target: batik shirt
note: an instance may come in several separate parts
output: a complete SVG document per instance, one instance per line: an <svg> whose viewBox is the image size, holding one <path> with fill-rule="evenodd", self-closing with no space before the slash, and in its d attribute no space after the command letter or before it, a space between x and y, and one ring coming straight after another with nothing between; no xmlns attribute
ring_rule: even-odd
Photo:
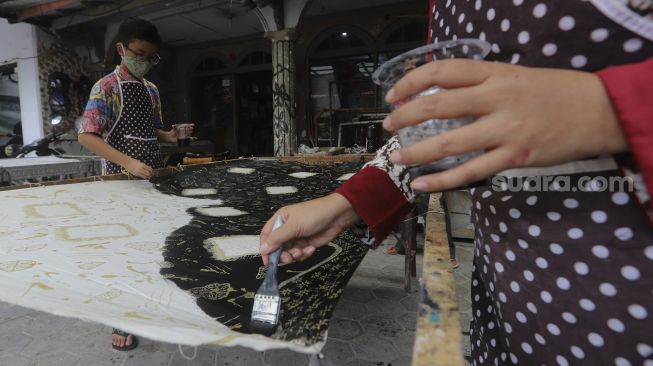
<svg viewBox="0 0 653 366"><path fill-rule="evenodd" d="M154 124L155 128L159 129L163 128L161 109L160 96L157 87L152 83L145 79L140 80L131 75L126 69L117 66L115 71L107 75L98 81L92 88L87 106L83 115L79 133L93 133L101 135L111 130L117 120L121 110L122 104L118 79L115 74L118 73L122 81L140 81L144 83L147 88L152 99Z"/></svg>

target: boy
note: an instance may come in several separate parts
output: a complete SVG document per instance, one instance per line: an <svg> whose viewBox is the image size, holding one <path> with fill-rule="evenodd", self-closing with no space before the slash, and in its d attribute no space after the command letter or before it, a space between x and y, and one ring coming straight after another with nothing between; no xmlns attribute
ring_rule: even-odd
<svg viewBox="0 0 653 366"><path fill-rule="evenodd" d="M158 31L154 25L144 20L130 20L122 23L119 29L116 49L122 60L115 70L98 81L92 89L86 109L83 115L79 133L79 142L91 151L105 159L104 174L120 173L125 170L133 175L146 179L152 177L153 169L163 167L158 140L175 142L177 137L175 130L163 131L159 93L155 85L143 78L153 65L159 64L160 58L158 53L160 42ZM112 344L115 349L125 351L135 348L138 342L133 335L114 329L112 336Z"/></svg>
<svg viewBox="0 0 653 366"><path fill-rule="evenodd" d="M162 59L158 54L160 39L157 29L153 24L143 20L130 20L122 23L119 29L116 50L122 60L113 72L105 76L94 85L83 117L79 133L79 143L106 160L104 174L120 173L125 170L133 175L146 179L151 177L154 169L163 167L158 141L175 142L177 137L175 130L163 131L160 97L155 85L142 77Z"/></svg>

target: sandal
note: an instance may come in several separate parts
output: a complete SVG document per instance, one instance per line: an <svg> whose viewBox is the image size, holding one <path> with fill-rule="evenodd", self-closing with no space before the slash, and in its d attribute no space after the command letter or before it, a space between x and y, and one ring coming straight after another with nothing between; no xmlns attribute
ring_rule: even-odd
<svg viewBox="0 0 653 366"><path fill-rule="evenodd" d="M132 337L132 342L130 345L120 346L112 345L113 348L119 351L128 351L132 350L138 346L138 338L135 336L115 328L113 328L112 333L112 335L116 335L124 337L126 339L127 337L131 335Z"/></svg>

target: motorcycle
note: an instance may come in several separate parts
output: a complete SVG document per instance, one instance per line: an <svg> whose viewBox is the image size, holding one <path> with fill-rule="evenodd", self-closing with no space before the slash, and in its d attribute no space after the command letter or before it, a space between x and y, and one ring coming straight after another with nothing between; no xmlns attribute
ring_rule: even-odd
<svg viewBox="0 0 653 366"><path fill-rule="evenodd" d="M56 125L60 123L63 118L60 116L56 116L51 119L51 123L53 127L52 132L42 138L25 145L22 144L22 136L18 134L13 134L10 140L5 145L1 147L0 154L0 158L21 158L32 152L35 152L37 156L44 156L53 155L58 156L62 154L62 152L56 149L50 148L50 143L54 142L64 133L56 130Z"/></svg>

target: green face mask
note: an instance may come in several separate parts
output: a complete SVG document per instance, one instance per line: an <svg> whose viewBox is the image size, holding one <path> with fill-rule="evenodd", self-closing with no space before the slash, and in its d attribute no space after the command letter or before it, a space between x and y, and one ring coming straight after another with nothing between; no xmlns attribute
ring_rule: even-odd
<svg viewBox="0 0 653 366"><path fill-rule="evenodd" d="M132 75L138 78L141 78L148 73L152 66L151 62L149 61L140 60L135 57L124 55L123 57L123 61L125 65Z"/></svg>

